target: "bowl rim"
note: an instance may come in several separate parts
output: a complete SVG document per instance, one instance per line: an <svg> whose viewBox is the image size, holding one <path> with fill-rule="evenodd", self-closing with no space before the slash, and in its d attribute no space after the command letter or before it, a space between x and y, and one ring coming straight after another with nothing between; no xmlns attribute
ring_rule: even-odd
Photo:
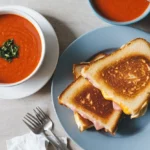
<svg viewBox="0 0 150 150"><path fill-rule="evenodd" d="M43 32L40 26L39 25L31 16L24 12L19 10L8 8L4 8L0 10L0 15L9 14L17 15L18 16L22 17L27 20L34 26L40 37L41 43L41 54L40 59L36 67L35 68L28 76L21 80L13 83L0 83L0 87L8 87L17 85L22 83L26 81L36 74L36 73L40 68L43 62L45 55L46 46L45 39Z"/></svg>
<svg viewBox="0 0 150 150"><path fill-rule="evenodd" d="M150 3L148 6L142 14L136 18L132 20L128 21L124 21L120 22L118 21L114 21L110 19L109 19L106 17L105 17L98 12L95 7L93 3L93 0L88 0L90 6L96 15L98 17L102 20L110 24L117 25L127 25L135 23L141 20L147 16L150 12Z"/></svg>

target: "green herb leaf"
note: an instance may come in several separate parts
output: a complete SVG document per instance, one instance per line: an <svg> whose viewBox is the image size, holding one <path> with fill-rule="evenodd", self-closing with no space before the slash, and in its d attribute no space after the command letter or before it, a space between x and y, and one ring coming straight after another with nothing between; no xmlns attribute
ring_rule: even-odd
<svg viewBox="0 0 150 150"><path fill-rule="evenodd" d="M19 51L18 53L19 47L15 44L13 39L8 39L7 41L3 43L3 44L0 48L0 57L3 58L9 62L12 62L13 59L18 57Z"/></svg>

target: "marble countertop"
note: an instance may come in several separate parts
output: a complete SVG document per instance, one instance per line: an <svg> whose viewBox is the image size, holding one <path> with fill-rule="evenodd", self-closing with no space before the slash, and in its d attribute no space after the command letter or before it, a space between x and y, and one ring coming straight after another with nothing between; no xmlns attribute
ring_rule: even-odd
<svg viewBox="0 0 150 150"><path fill-rule="evenodd" d="M105 23L95 16L88 4L88 0L23 0L25 1L17 0L1 0L0 5L20 5L28 7L33 9L39 12L46 17L53 26L57 34L59 42L60 48L60 52L61 54L64 50L70 43L81 35L93 29L100 27L108 26L109 24ZM49 113L55 125L55 130L54 128L56 134L62 136L67 136L65 132L59 122L57 118L53 108L52 103L50 96L50 92L51 80L40 91L33 95L26 98L21 99L17 100L4 100L0 99L0 150L6 150L6 140L10 139L13 137L21 135L29 132L29 129L23 124L22 119L24 115L28 112L32 112L33 108L39 106ZM150 23L150 17L147 18L140 22L133 25L135 27L143 30L150 33L149 21ZM81 150L77 144L70 139L70 146L72 150Z"/></svg>

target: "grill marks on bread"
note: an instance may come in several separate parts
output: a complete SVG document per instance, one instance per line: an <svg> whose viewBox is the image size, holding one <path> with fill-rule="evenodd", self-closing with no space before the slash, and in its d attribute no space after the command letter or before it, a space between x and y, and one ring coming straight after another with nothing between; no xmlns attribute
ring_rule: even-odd
<svg viewBox="0 0 150 150"><path fill-rule="evenodd" d="M94 113L100 116L105 118L106 117L107 117L112 113L113 109L112 102L110 101L105 100L101 93L97 88L93 87L93 86L90 82L86 81L88 82L88 86L87 86L81 90L78 94L78 95L75 96L74 101L80 105L81 106L88 110L89 110Z"/></svg>
<svg viewBox="0 0 150 150"><path fill-rule="evenodd" d="M123 96L130 97L134 97L140 91L147 85L150 79L150 64L146 57L142 56L130 56L132 57L125 58L122 60L106 68L105 67L101 73L101 76L108 85L115 89L116 92L123 95Z"/></svg>

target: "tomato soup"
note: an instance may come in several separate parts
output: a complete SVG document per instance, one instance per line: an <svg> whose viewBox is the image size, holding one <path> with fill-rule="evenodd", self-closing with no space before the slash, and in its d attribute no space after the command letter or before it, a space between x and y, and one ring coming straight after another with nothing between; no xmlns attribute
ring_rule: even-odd
<svg viewBox="0 0 150 150"><path fill-rule="evenodd" d="M0 83L14 83L20 81L24 79L32 73L38 64L41 54L41 41L38 32L34 26L26 19L17 15L13 15L10 14L6 15L0 15L0 46L6 41L9 39L14 39L15 43L19 46L19 54L17 58L13 59L13 61L9 62L2 58L0 58Z"/></svg>
<svg viewBox="0 0 150 150"><path fill-rule="evenodd" d="M95 6L100 13L107 18L114 21L130 21L137 18L138 17L148 8L149 2L146 0L93 0Z"/></svg>

